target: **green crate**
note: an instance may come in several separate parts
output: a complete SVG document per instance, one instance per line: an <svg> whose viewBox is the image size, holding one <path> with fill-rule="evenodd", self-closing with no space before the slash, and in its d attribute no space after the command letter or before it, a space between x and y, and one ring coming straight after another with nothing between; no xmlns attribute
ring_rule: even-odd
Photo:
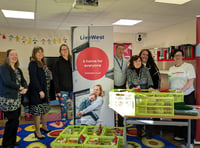
<svg viewBox="0 0 200 148"><path fill-rule="evenodd" d="M150 96L154 97L152 96L159 97L174 97L174 103L180 102L184 102L184 93L181 91L173 89L169 89L168 92L160 92L156 90L150 91L148 90L150 89L141 89L141 92L135 92L137 97L138 94L148 95L146 96Z"/></svg>
<svg viewBox="0 0 200 148"><path fill-rule="evenodd" d="M118 144L118 148L124 148L125 147L124 138L123 136L119 136L118 139L119 137Z"/></svg>
<svg viewBox="0 0 200 148"><path fill-rule="evenodd" d="M69 135L79 135L80 136L86 127L87 126L79 125L69 125L61 132L61 136L62 134Z"/></svg>
<svg viewBox="0 0 200 148"><path fill-rule="evenodd" d="M87 136L87 137L84 143L84 148L118 148L119 139L119 137L117 142L116 145L111 145L111 143L115 137L113 136ZM93 144L90 142L92 139L96 139L96 142L101 143L101 145L99 144Z"/></svg>
<svg viewBox="0 0 200 148"><path fill-rule="evenodd" d="M121 127L104 127L103 131L102 132L102 136L123 136L123 132L122 130L122 135L119 135L117 132L116 134L116 129L124 130L123 129L125 128Z"/></svg>
<svg viewBox="0 0 200 148"><path fill-rule="evenodd" d="M101 127L97 126L86 126L86 127L82 133L85 137L89 135L89 136L101 136L102 134L102 133L101 131L100 135L98 135L99 133L99 128ZM102 130L103 132L104 127L102 125Z"/></svg>
<svg viewBox="0 0 200 148"><path fill-rule="evenodd" d="M174 97L158 96L156 96L146 95L142 93L140 94L138 93L135 98L136 107L135 110L135 114L138 115L145 115L162 116L174 116Z"/></svg>
<svg viewBox="0 0 200 148"><path fill-rule="evenodd" d="M80 136L78 135L60 135L51 143L51 147L54 148L83 148L83 144L78 143L79 141ZM69 142L73 142L69 140L72 139L77 139L77 143L71 143Z"/></svg>

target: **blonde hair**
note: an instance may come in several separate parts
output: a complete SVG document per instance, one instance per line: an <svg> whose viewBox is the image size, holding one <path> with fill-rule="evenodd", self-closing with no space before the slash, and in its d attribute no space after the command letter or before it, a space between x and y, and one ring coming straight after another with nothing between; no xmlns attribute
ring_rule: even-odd
<svg viewBox="0 0 200 148"><path fill-rule="evenodd" d="M101 85L99 84L95 85L95 86L99 87L100 91L99 96L103 97L103 90Z"/></svg>

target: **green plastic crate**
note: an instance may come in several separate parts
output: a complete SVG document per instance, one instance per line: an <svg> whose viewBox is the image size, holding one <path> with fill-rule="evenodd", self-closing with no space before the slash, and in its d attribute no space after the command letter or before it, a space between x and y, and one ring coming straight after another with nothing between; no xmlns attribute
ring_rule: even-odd
<svg viewBox="0 0 200 148"><path fill-rule="evenodd" d="M155 90L153 91L149 91L149 89L141 89L141 92L135 92L137 97L138 94L148 95L148 96L163 97L174 97L174 103L180 102L184 102L184 93L181 91L180 91L173 89L168 89L168 92L160 92Z"/></svg>
<svg viewBox="0 0 200 148"><path fill-rule="evenodd" d="M118 139L119 137L118 144L118 148L124 148L125 147L124 138L123 136L119 136Z"/></svg>
<svg viewBox="0 0 200 148"><path fill-rule="evenodd" d="M136 107L135 110L135 114L138 115L146 115L163 116L174 116L174 97L169 97L161 96L163 97L158 96L154 96L148 95L149 96L142 94L137 94L135 98Z"/></svg>
<svg viewBox="0 0 200 148"><path fill-rule="evenodd" d="M52 142L51 147L54 148L83 148L83 144L79 144L78 141L79 143L79 137L81 136L77 135L60 135ZM77 139L77 143L67 143L73 138Z"/></svg>
<svg viewBox="0 0 200 148"><path fill-rule="evenodd" d="M69 125L61 132L61 136L62 134L69 135L79 135L80 136L86 127L87 126L79 125Z"/></svg>
<svg viewBox="0 0 200 148"><path fill-rule="evenodd" d="M115 137L113 136L87 136L87 137L84 143L84 148L118 148L119 138L118 139L116 145L111 145L111 143ZM91 139L98 139L98 142L102 143L100 144L102 145L94 144L89 143Z"/></svg>
<svg viewBox="0 0 200 148"><path fill-rule="evenodd" d="M102 136L123 136L123 132L122 130L122 135L120 135L116 133L116 129L124 130L123 129L125 128L121 127L104 127L104 128L102 132Z"/></svg>
<svg viewBox="0 0 200 148"><path fill-rule="evenodd" d="M101 134L99 135L98 135L99 133L99 128L101 127L97 126L86 126L86 127L82 133L84 136L89 136L87 135L91 136L101 136L102 134L102 131ZM102 125L102 130L103 132L104 127Z"/></svg>

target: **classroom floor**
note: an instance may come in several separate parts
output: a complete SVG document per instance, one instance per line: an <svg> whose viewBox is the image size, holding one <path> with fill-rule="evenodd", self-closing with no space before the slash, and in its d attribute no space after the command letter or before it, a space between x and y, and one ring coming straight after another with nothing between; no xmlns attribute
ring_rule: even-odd
<svg viewBox="0 0 200 148"><path fill-rule="evenodd" d="M182 141L175 141L173 138L173 128L171 127L161 127L163 128L159 127L159 129L157 126L152 129L153 133L154 133L159 136L165 139L171 143L179 147L182 147L180 146L186 143ZM27 121L23 118L20 119L20 124L24 124L33 123L33 121ZM0 126L5 126L5 124L6 120L2 120L0 123ZM200 145L194 145L193 148L200 148ZM160 134L162 133L162 137ZM161 130L162 132L160 132Z"/></svg>

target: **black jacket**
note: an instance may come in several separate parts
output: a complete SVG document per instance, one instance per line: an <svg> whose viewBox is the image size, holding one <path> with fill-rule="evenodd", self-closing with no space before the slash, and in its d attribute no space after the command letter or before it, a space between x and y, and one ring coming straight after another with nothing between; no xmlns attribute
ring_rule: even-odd
<svg viewBox="0 0 200 148"><path fill-rule="evenodd" d="M29 96L31 101L30 102L31 105L35 105L40 104L46 102L48 102L47 85L46 80L46 76L44 71L42 67L38 67L37 63L35 62L37 61L31 61L29 64L28 68L29 72L30 79L29 90ZM40 99L40 97L39 92L42 91L45 93L45 97L44 99Z"/></svg>
<svg viewBox="0 0 200 148"><path fill-rule="evenodd" d="M149 70L153 83L153 88L155 89L159 89L160 87L160 73L158 68L154 66L150 66L150 64L146 65L146 66Z"/></svg>
<svg viewBox="0 0 200 148"><path fill-rule="evenodd" d="M16 75L14 70L7 64L4 64L0 66L0 96L3 97L8 98L17 99L20 86L16 84ZM20 68L18 68L19 71L21 75L21 86L24 86L22 87L27 88L27 84L25 79L24 78L23 74Z"/></svg>
<svg viewBox="0 0 200 148"><path fill-rule="evenodd" d="M59 93L61 91L73 91L73 86L72 71L72 67L70 62L66 60L61 56L60 56L58 60L57 60L55 64L52 73L53 71L53 75L54 85L56 93Z"/></svg>

